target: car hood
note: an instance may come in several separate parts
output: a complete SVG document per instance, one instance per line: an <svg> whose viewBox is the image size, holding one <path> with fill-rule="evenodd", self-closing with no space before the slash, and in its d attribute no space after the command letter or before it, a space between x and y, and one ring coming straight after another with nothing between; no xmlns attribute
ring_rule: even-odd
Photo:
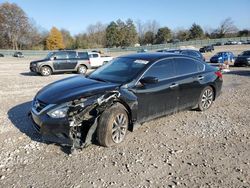
<svg viewBox="0 0 250 188"><path fill-rule="evenodd" d="M118 87L120 85L115 83L103 82L94 80L86 78L83 76L74 76L72 77L57 81L53 83L48 85L40 90L37 94L35 98L47 104L58 104L74 100L82 97L86 97L95 95L103 93L106 91L112 90Z"/></svg>
<svg viewBox="0 0 250 188"><path fill-rule="evenodd" d="M34 64L46 61L48 61L48 59L43 59L39 60L31 61L31 64Z"/></svg>

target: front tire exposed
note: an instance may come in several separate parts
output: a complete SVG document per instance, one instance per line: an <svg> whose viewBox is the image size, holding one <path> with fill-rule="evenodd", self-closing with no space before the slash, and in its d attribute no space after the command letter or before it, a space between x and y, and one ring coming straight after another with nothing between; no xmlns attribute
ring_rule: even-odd
<svg viewBox="0 0 250 188"><path fill-rule="evenodd" d="M100 145L107 147L112 147L110 146L116 145L124 141L128 128L129 121L127 112L126 110L121 104L117 103L112 106L108 109L104 111L99 120L98 126L97 129L97 139Z"/></svg>
<svg viewBox="0 0 250 188"><path fill-rule="evenodd" d="M203 111L204 111L210 108L212 105L214 98L214 91L212 87L210 86L208 86L204 88L201 93L198 104L198 110Z"/></svg>
<svg viewBox="0 0 250 188"><path fill-rule="evenodd" d="M40 72L42 76L48 76L52 74L52 72L51 68L47 66L44 66L42 67Z"/></svg>

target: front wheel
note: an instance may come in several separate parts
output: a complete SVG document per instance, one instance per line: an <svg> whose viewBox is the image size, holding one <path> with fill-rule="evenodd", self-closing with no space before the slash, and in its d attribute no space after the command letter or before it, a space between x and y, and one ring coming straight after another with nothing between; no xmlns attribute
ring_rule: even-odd
<svg viewBox="0 0 250 188"><path fill-rule="evenodd" d="M123 106L121 104L117 103L112 106L108 109L104 111L100 118L97 130L97 139L100 145L108 147L119 144L123 141L124 141L128 128L129 121L127 112Z"/></svg>
<svg viewBox="0 0 250 188"><path fill-rule="evenodd" d="M206 110L210 108L213 102L214 96L214 92L212 87L210 86L206 86L208 87L205 87L201 93L198 104L198 110L202 111Z"/></svg>

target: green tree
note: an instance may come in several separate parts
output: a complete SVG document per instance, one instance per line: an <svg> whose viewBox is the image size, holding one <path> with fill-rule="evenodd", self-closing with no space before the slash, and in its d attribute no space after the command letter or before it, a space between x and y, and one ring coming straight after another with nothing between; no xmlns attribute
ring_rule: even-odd
<svg viewBox="0 0 250 188"><path fill-rule="evenodd" d="M61 31L60 31L63 37L63 41L65 48L69 49L73 49L74 47L74 43L75 43L74 39L71 35L69 31L65 29L61 29Z"/></svg>
<svg viewBox="0 0 250 188"><path fill-rule="evenodd" d="M61 32L55 27L51 27L53 28L51 29L48 37L46 40L46 48L49 50L64 49L65 47L63 41L63 36Z"/></svg>
<svg viewBox="0 0 250 188"><path fill-rule="evenodd" d="M179 30L176 34L176 38L180 40L180 41L184 41L188 40L189 36L189 31L187 30Z"/></svg>
<svg viewBox="0 0 250 188"><path fill-rule="evenodd" d="M132 19L128 19L126 22L125 27L125 35L124 42L123 46L131 46L138 42L138 35L136 30L136 26L134 24Z"/></svg>
<svg viewBox="0 0 250 188"><path fill-rule="evenodd" d="M107 26L106 31L106 46L109 47L119 46L119 31L118 26L114 21L112 22Z"/></svg>
<svg viewBox="0 0 250 188"><path fill-rule="evenodd" d="M204 38L204 32L200 25L198 25L194 23L189 30L189 39L200 39Z"/></svg>
<svg viewBox="0 0 250 188"><path fill-rule="evenodd" d="M171 39L171 30L167 27L163 27L158 29L155 39L156 37L156 43L159 44L165 43Z"/></svg>

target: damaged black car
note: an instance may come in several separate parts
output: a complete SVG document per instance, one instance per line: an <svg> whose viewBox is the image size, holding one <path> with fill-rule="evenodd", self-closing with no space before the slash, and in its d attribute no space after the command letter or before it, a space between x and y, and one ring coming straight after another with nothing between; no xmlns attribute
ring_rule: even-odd
<svg viewBox="0 0 250 188"><path fill-rule="evenodd" d="M186 109L191 109L196 108L201 111L206 110L211 107L213 101L220 95L222 84L222 74L218 69L211 66L198 59L188 56L169 53L138 53L119 57L101 67L87 76L76 76L67 78L50 84L39 91L32 102L31 116L33 121L34 128L47 140L76 148L82 148L92 143L93 140L97 140L100 145L109 147L120 143L124 140L128 130L132 130L139 125L149 120L177 112Z"/></svg>

